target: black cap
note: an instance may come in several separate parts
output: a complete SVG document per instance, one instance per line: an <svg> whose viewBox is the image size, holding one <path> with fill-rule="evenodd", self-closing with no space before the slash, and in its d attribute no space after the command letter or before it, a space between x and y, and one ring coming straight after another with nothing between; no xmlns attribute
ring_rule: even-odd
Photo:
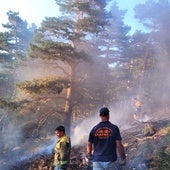
<svg viewBox="0 0 170 170"><path fill-rule="evenodd" d="M64 132L65 132L65 127L61 125L59 126L55 129L55 131Z"/></svg>
<svg viewBox="0 0 170 170"><path fill-rule="evenodd" d="M105 116L109 115L109 111L107 107L102 107L104 108L101 108L99 112L100 114L100 116Z"/></svg>

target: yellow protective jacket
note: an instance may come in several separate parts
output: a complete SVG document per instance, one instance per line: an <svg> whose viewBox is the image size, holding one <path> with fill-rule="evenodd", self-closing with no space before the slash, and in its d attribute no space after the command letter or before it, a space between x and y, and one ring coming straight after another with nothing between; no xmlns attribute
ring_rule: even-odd
<svg viewBox="0 0 170 170"><path fill-rule="evenodd" d="M59 138L55 146L54 151L55 152L54 159L54 166L57 166L62 167L64 165L68 165L69 163L70 156L71 146L71 142L70 137L69 137L65 135L63 137Z"/></svg>

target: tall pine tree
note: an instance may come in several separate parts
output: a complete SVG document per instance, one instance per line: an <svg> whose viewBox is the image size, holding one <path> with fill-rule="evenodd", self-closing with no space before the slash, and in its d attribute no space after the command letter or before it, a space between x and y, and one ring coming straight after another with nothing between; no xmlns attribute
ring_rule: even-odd
<svg viewBox="0 0 170 170"><path fill-rule="evenodd" d="M104 27L107 23L107 17L105 9L106 5L106 1L100 0L80 0L69 0L60 1L56 0L57 4L59 5L63 15L57 18L51 17L42 22L41 27L37 31L35 35L34 39L30 46L29 52L29 56L33 58L40 58L47 61L55 64L57 69L61 69L60 74L56 73L56 78L54 82L60 85L60 94L62 91L65 95L65 104L62 103L62 109L64 106L64 110L57 111L60 113L65 113L65 123L69 128L71 124L73 109L75 102L74 94L76 93L77 71L77 66L81 63L85 61L89 61L91 59L89 54L86 53L86 49L84 44L88 43L94 33L96 35L101 31L103 31ZM29 84L24 84L19 88L25 89L30 92L32 91L36 92L36 90L27 86ZM40 86L36 85L36 88L40 88ZM68 85L64 85L66 81ZM48 79L44 84L45 83L47 84ZM52 86L48 87L52 89ZM51 96L45 96L48 98Z"/></svg>

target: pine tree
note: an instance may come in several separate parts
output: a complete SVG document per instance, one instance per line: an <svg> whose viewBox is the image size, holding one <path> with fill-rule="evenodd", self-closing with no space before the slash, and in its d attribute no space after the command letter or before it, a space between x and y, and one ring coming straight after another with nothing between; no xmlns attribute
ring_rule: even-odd
<svg viewBox="0 0 170 170"><path fill-rule="evenodd" d="M18 12L9 11L8 13L7 11L8 21L6 24L2 24L2 25L5 29L5 31L4 32L0 32L0 56L1 70L0 74L1 88L1 97L9 98L13 96L15 87L14 83L14 79L13 75L15 66L21 64L21 60L24 60L26 57L26 51L33 34L35 27L33 24L29 29L27 22L22 20Z"/></svg>
<svg viewBox="0 0 170 170"><path fill-rule="evenodd" d="M27 22L22 20L18 12L9 11L8 13L7 11L8 21L6 24L1 25L5 28L5 32L0 32L0 68L1 66L0 75L0 108L3 108L2 114L3 114L0 124L2 122L1 130L8 129L9 121L11 121L11 119L9 118L16 116L14 113L11 113L11 110L15 111L17 107L21 107L21 102L16 101L15 103L13 100L16 96L15 97L16 87L16 82L14 74L16 67L20 65L22 60L26 59L26 51L33 34L35 28L33 24L29 29Z"/></svg>
<svg viewBox="0 0 170 170"><path fill-rule="evenodd" d="M51 17L42 22L41 27L37 31L34 37L34 39L30 46L29 52L29 56L33 58L40 58L44 60L55 64L57 69L60 69L60 75L56 74L55 80L54 82L62 87L60 93L65 94L65 98L64 111L62 109L57 111L61 114L64 112L66 116L65 123L69 128L71 123L73 115L72 115L75 102L76 91L77 73L77 68L80 63L89 61L92 59L90 55L86 53L85 43L87 45L93 34L96 35L103 30L106 23L107 23L106 16L107 18L106 12L104 9L106 5L106 1L96 0L91 1L83 0L85 1L73 0L65 0L63 1L56 1L60 8L62 12L62 16L57 18ZM30 89L25 83L19 88L25 89L30 92L33 91L31 87ZM42 85L40 82L40 86L36 84L34 87L38 88ZM68 84L63 86L64 82ZM44 83L49 84L46 80Z"/></svg>
<svg viewBox="0 0 170 170"><path fill-rule="evenodd" d="M23 21L19 15L19 12L17 12L9 11L8 13L7 11L8 19L8 23L1 25L5 28L5 32L1 32L0 35L0 60L3 64L4 62L13 63L17 63L21 60L25 58L26 58L26 51L31 40L33 35L34 29L32 24L32 27L28 28L28 25L26 21Z"/></svg>
<svg viewBox="0 0 170 170"><path fill-rule="evenodd" d="M156 107L154 106L159 106L162 102L163 100L165 105L168 105L168 95L166 95L166 91L170 90L169 89L169 83L168 78L165 73L166 73L169 67L169 52L170 54L169 47L170 41L169 36L167 36L169 33L169 26L170 22L169 21L170 5L168 0L149 1L149 0L144 3L145 4L140 4L135 7L135 15L136 17L143 25L145 27L150 31L145 37L145 42L138 43L138 47L139 49L139 46L144 54L140 56L141 60L143 57L142 64L143 62L142 73L142 80L140 84L143 84L147 94L146 94L150 101L152 100L152 103L149 105L153 108L152 109ZM148 74L149 70L151 72ZM157 91L159 93L161 94L157 94ZM158 99L157 95L160 97Z"/></svg>
<svg viewBox="0 0 170 170"><path fill-rule="evenodd" d="M128 76L129 72L128 71L128 67L126 70L127 64L130 60L130 56L128 54L128 50L130 43L129 44L129 39L128 32L130 31L130 27L126 26L123 21L126 11L124 10L120 10L117 5L117 3L113 2L110 6L108 10L109 11L110 11L109 23L106 27L105 25L105 30L99 34L96 38L94 42L94 46L96 46L97 50L96 52L97 54L105 64L105 67L103 67L103 73L101 77L103 84L101 98L102 98L101 104L108 104L115 98L116 94L120 90L121 91L123 87L120 87L120 89L116 89L115 86L122 86L120 85L120 81L124 81L124 86L127 86ZM114 70L119 70L118 74L112 73L117 71Z"/></svg>

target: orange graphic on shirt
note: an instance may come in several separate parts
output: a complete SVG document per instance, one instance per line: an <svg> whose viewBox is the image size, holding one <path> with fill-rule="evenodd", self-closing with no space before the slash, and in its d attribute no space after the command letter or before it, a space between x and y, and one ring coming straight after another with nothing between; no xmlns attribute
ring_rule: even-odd
<svg viewBox="0 0 170 170"><path fill-rule="evenodd" d="M97 129L96 133L95 131L95 136L100 138L105 139L112 135L112 130L107 127L105 127Z"/></svg>

